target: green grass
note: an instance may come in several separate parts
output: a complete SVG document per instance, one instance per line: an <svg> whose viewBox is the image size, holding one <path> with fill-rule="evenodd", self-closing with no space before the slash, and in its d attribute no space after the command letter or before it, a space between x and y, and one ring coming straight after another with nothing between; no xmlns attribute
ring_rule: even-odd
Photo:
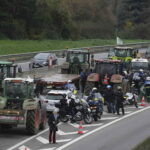
<svg viewBox="0 0 150 150"><path fill-rule="evenodd" d="M110 40L92 39L88 39L84 40L75 41L67 40L0 40L0 55L15 54L21 53L34 52L41 51L54 50L70 48L85 47L97 46L110 45L115 45L116 43L116 41L114 40ZM147 42L149 41L147 40L123 40L125 44L130 43Z"/></svg>
<svg viewBox="0 0 150 150"><path fill-rule="evenodd" d="M150 150L150 137L146 139L144 141L138 145L133 149L131 150Z"/></svg>

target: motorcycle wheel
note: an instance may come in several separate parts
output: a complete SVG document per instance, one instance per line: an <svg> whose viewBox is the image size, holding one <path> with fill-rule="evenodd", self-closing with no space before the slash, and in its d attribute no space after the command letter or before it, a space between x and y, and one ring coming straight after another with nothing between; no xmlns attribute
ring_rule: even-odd
<svg viewBox="0 0 150 150"><path fill-rule="evenodd" d="M61 122L67 123L69 120L70 119L66 116L60 116L59 119Z"/></svg>
<svg viewBox="0 0 150 150"><path fill-rule="evenodd" d="M91 114L86 114L84 117L84 122L87 124L91 124L93 120Z"/></svg>
<svg viewBox="0 0 150 150"><path fill-rule="evenodd" d="M98 119L97 115L94 115L93 117L94 121L98 121Z"/></svg>

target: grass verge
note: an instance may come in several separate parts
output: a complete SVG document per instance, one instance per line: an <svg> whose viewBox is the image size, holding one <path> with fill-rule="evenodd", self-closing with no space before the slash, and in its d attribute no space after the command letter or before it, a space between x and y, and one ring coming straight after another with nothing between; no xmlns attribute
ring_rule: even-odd
<svg viewBox="0 0 150 150"><path fill-rule="evenodd" d="M150 150L150 137L148 137L148 138L143 141L143 142L138 145L133 149L131 150Z"/></svg>
<svg viewBox="0 0 150 150"><path fill-rule="evenodd" d="M23 53L32 52L43 51L54 50L70 48L87 47L98 46L111 45L115 45L116 43L116 41L115 40L111 40L93 39L87 39L83 40L74 41L68 40L0 40L0 55L14 54ZM123 40L125 44L130 43L147 42L149 41L147 40Z"/></svg>

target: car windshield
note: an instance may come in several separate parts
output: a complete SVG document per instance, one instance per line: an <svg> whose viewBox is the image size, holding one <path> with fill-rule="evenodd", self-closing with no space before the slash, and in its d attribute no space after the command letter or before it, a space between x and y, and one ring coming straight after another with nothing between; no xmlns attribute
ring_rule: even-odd
<svg viewBox="0 0 150 150"><path fill-rule="evenodd" d="M6 82L6 86L5 91L6 96L13 98L20 97L18 98L22 98L26 97L27 93L28 93L27 88L27 84L26 84L22 82L18 83L10 82Z"/></svg>
<svg viewBox="0 0 150 150"><path fill-rule="evenodd" d="M38 54L33 58L38 59L47 59L49 55L50 54L44 53L40 53Z"/></svg>
<svg viewBox="0 0 150 150"><path fill-rule="evenodd" d="M147 70L148 68L148 62L132 62L132 69L137 70L142 69Z"/></svg>
<svg viewBox="0 0 150 150"><path fill-rule="evenodd" d="M46 94L46 99L51 100L59 100L63 98L63 95L61 94L48 94L47 96Z"/></svg>

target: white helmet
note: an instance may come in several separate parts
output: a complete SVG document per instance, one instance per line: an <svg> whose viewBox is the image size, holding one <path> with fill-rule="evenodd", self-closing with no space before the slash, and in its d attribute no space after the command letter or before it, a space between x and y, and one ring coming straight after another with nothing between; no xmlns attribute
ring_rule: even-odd
<svg viewBox="0 0 150 150"><path fill-rule="evenodd" d="M72 99L76 99L76 96L74 95L71 96Z"/></svg>
<svg viewBox="0 0 150 150"><path fill-rule="evenodd" d="M143 69L139 69L140 72L143 72Z"/></svg>
<svg viewBox="0 0 150 150"><path fill-rule="evenodd" d="M71 83L73 81L69 80L68 79L68 83Z"/></svg>
<svg viewBox="0 0 150 150"><path fill-rule="evenodd" d="M94 91L98 89L95 87L91 90Z"/></svg>

